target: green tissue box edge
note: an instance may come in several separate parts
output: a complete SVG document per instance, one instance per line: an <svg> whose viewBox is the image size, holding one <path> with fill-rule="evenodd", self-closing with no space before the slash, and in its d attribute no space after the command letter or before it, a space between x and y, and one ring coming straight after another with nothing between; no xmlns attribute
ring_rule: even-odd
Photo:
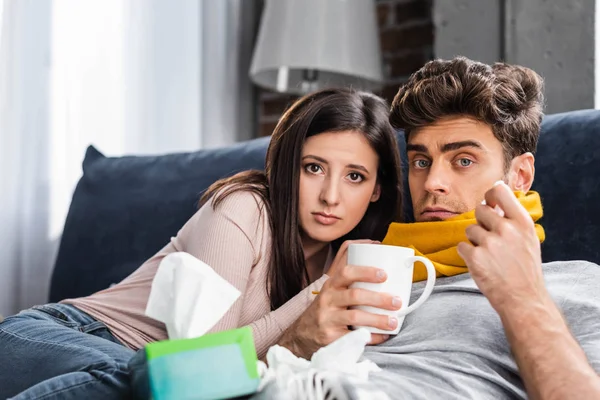
<svg viewBox="0 0 600 400"><path fill-rule="evenodd" d="M235 329L221 332L207 334L197 338L168 340L153 343L146 345L145 349L147 360L150 360L164 356L181 352L229 344L237 344L240 348L249 379L259 379L257 364L258 360L252 334L252 330L249 326Z"/></svg>

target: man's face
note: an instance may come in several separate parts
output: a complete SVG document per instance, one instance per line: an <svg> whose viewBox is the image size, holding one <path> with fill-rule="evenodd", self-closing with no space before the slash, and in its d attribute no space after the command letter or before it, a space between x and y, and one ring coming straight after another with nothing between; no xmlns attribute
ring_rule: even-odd
<svg viewBox="0 0 600 400"><path fill-rule="evenodd" d="M444 220L473 209L484 199L484 195L496 181L509 179L504 167L504 158L502 145L495 137L489 126L474 119L460 116L446 118L411 132L407 145L409 165L409 186L412 199L415 220L419 222Z"/></svg>

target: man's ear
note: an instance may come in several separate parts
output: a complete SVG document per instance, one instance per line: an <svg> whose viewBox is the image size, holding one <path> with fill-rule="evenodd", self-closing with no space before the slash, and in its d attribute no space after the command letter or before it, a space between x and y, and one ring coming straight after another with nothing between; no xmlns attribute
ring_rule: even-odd
<svg viewBox="0 0 600 400"><path fill-rule="evenodd" d="M511 162L511 166L508 175L508 184L513 191L521 191L525 193L529 191L534 181L535 170L534 161L535 163L535 158L532 153L528 152L514 158Z"/></svg>
<svg viewBox="0 0 600 400"><path fill-rule="evenodd" d="M370 201L373 202L375 202L379 200L381 193L381 185L377 183L374 190Z"/></svg>

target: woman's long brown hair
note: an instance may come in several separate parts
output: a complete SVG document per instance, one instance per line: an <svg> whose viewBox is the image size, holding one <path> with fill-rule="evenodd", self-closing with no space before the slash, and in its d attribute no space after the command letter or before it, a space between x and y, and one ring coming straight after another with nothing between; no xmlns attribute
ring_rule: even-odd
<svg viewBox="0 0 600 400"><path fill-rule="evenodd" d="M383 239L391 222L401 220L401 171L396 137L388 119L388 107L384 100L372 94L349 89L326 89L305 96L296 101L282 116L273 132L266 156L265 171L246 171L216 182L210 186L200 200L201 205L216 195L211 206L216 207L231 193L242 190L250 191L256 194L263 202L269 217L272 239L267 288L272 309L277 309L302 290L309 280L302 246L298 210L302 147L306 138L320 133L351 130L362 133L379 156L378 181L381 187L381 195L378 201L370 204L362 220L351 232L332 243L334 250L338 249L343 241L366 238L376 240Z"/></svg>

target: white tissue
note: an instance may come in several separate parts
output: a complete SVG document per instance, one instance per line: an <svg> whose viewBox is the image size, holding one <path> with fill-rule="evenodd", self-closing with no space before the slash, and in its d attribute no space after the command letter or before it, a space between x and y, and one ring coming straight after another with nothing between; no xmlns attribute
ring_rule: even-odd
<svg viewBox="0 0 600 400"><path fill-rule="evenodd" d="M145 313L150 317L166 324L168 335L170 339L192 338L202 336L216 324L230 308L240 295L238 290L214 271L211 267L188 253L182 252L177 252L167 255L161 262L153 281Z"/></svg>
<svg viewBox="0 0 600 400"><path fill-rule="evenodd" d="M327 387L334 383L336 379L328 380L333 377L343 377L358 382L366 382L370 372L376 372L381 370L376 364L368 360L358 362L371 338L370 332L365 327L349 333L314 353L310 361L297 357L286 348L277 345L270 347L266 357L268 366L259 360L259 372L261 376L259 390L263 389L267 384L275 380L283 388L289 389L289 393L302 393L303 397L298 394L297 398L306 398L317 399L324 398L324 394L329 390L335 391L335 387ZM371 400L374 394L372 391L366 398Z"/></svg>

